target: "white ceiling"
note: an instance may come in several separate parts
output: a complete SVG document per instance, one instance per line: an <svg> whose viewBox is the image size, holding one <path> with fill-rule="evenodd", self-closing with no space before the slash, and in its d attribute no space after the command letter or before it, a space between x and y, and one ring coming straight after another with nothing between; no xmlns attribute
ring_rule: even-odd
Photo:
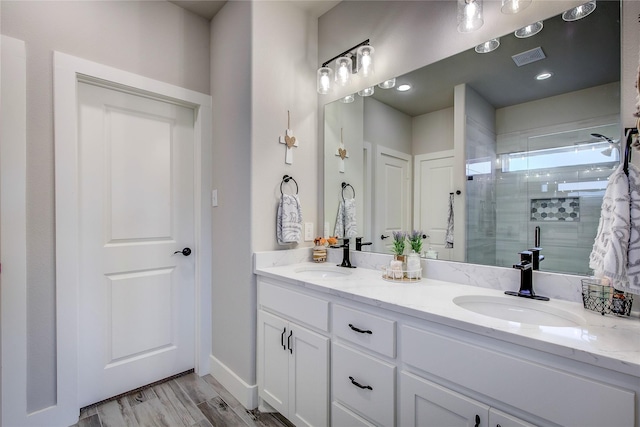
<svg viewBox="0 0 640 427"><path fill-rule="evenodd" d="M208 20L211 20L224 5L228 0L167 0ZM325 13L339 3L341 0L289 0L294 2L301 8L310 12L314 17L318 17Z"/></svg>

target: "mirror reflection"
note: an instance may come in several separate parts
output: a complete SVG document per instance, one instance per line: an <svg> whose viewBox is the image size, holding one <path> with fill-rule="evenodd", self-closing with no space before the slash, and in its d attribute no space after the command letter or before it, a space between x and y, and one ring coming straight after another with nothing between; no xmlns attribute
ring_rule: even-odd
<svg viewBox="0 0 640 427"><path fill-rule="evenodd" d="M351 103L336 101L325 106L325 171L325 232L362 238L373 244L362 249L391 254L392 231L424 231L423 252L447 260L511 267L521 250L542 246L541 270L589 275L588 258L597 229L601 203L608 176L620 160L620 2L598 2L596 11L582 20L567 23L559 16L543 20L543 29L532 37L520 38L511 33L500 38L497 50L481 54L472 49L396 78L395 87L386 90L376 85L374 95L366 98L355 94ZM349 231L344 226L344 206L353 197ZM550 79L535 80L542 72L551 73ZM404 83L412 87L403 93L396 89ZM455 186L456 177L465 177L462 185Z"/></svg>

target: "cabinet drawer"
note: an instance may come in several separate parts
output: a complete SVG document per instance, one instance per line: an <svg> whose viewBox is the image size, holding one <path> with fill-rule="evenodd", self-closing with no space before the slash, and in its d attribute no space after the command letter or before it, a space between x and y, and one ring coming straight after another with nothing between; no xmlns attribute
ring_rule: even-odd
<svg viewBox="0 0 640 427"><path fill-rule="evenodd" d="M395 366L389 364L373 357L350 348L341 344L337 343L332 346L332 385L334 398L360 414L370 419L375 423L385 426L393 426L395 422Z"/></svg>
<svg viewBox="0 0 640 427"><path fill-rule="evenodd" d="M333 320L332 322L333 330L337 336L341 338L370 350L392 358L396 356L396 322L374 315L339 305L333 305Z"/></svg>
<svg viewBox="0 0 640 427"><path fill-rule="evenodd" d="M328 331L328 317L329 309L327 301L275 285L263 279L258 278L258 303L262 308L279 313L288 318L311 326L323 331Z"/></svg>
<svg viewBox="0 0 640 427"><path fill-rule="evenodd" d="M453 339L431 332L404 325L401 329L401 353L403 361L410 365L500 401L561 425L590 425L594 426L615 425L634 425L635 398L633 392L549 366L516 357L500 351Z"/></svg>
<svg viewBox="0 0 640 427"><path fill-rule="evenodd" d="M331 425L337 427L374 427L374 425L357 415L347 409L343 406L336 402L332 403L331 421Z"/></svg>

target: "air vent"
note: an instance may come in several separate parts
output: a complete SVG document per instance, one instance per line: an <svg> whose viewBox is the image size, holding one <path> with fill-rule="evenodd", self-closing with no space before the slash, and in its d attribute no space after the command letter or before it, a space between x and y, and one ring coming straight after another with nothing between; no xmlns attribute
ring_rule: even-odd
<svg viewBox="0 0 640 427"><path fill-rule="evenodd" d="M511 56L518 67L538 61L546 58L544 53L541 48L542 47L538 47L533 49Z"/></svg>

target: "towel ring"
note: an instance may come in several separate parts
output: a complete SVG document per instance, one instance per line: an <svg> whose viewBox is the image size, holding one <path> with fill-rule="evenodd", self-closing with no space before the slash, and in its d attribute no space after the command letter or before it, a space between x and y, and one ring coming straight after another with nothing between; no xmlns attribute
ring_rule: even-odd
<svg viewBox="0 0 640 427"><path fill-rule="evenodd" d="M357 197L356 196L354 187L349 184L345 182L342 182L341 186L342 188L342 197L343 201L345 201L344 192L346 188L347 187L351 187L351 188L353 192L353 198Z"/></svg>
<svg viewBox="0 0 640 427"><path fill-rule="evenodd" d="M283 183L288 183L291 179L296 185L296 196L298 193L298 185L296 180L292 177L288 175L284 175L281 182L280 187L281 195L284 195L282 187Z"/></svg>

